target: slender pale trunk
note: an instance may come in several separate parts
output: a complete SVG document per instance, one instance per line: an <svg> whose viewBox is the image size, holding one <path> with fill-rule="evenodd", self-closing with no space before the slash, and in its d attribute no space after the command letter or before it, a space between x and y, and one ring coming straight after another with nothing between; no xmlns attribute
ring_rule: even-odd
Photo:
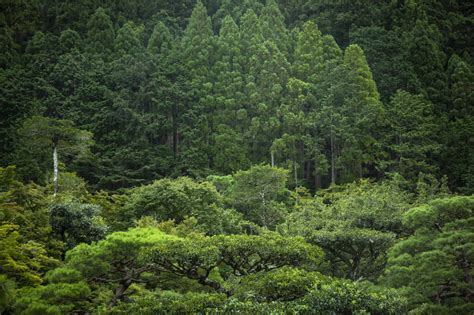
<svg viewBox="0 0 474 315"><path fill-rule="evenodd" d="M271 151L271 166L274 167L275 167L274 153L275 152Z"/></svg>
<svg viewBox="0 0 474 315"><path fill-rule="evenodd" d="M330 141L331 147L331 184L336 184L336 151L335 138L333 132L331 131Z"/></svg>
<svg viewBox="0 0 474 315"><path fill-rule="evenodd" d="M53 174L54 193L54 196L56 196L58 192L58 163L57 144L55 143L53 143L53 169L54 167Z"/></svg>

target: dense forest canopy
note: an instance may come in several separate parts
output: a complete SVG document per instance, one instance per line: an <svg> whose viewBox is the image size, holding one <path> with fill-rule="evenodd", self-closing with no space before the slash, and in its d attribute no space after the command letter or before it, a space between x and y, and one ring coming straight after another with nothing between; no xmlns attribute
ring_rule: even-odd
<svg viewBox="0 0 474 315"><path fill-rule="evenodd" d="M0 0L0 314L154 314L158 313L337 314L471 314L474 310L474 196L474 5L471 1L449 0L324 1L320 0L259 0L100 1Z"/></svg>

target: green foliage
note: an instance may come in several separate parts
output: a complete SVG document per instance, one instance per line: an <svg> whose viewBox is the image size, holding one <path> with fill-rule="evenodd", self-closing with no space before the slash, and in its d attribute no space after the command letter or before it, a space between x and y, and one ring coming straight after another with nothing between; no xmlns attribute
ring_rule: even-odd
<svg viewBox="0 0 474 315"><path fill-rule="evenodd" d="M198 183L186 177L182 177L175 180L165 179L156 181L152 184L132 190L130 196L123 207L123 211L120 213L122 226L129 226L133 223L132 220L145 216L151 216L158 221L165 221L171 219L178 223L182 222L187 217L193 217L197 219L197 229L209 234L227 233L238 232L241 219L239 215L230 209L223 209L221 197L214 187L209 182Z"/></svg>
<svg viewBox="0 0 474 315"><path fill-rule="evenodd" d="M186 293L182 294L172 291L159 291L140 296L134 297L133 303L123 303L110 310L110 314L129 314L139 309L141 314L172 313L181 313L185 314L198 313L208 309L213 309L218 307L223 304L226 298L225 294L199 293Z"/></svg>
<svg viewBox="0 0 474 315"><path fill-rule="evenodd" d="M100 209L98 206L90 204L83 204L73 201L71 202L54 204L50 206L49 210L50 214L50 222L53 232L58 235L61 240L66 244L66 248L70 249L81 243L88 243L102 239L106 235L108 228L105 224L100 216Z"/></svg>
<svg viewBox="0 0 474 315"><path fill-rule="evenodd" d="M58 261L48 256L45 248L40 244L32 240L26 242L22 242L20 233L18 232L19 226L11 224L2 224L0 227L0 269L3 274L14 280L19 284L24 285L39 285L42 281L42 276L45 271L57 264Z"/></svg>
<svg viewBox="0 0 474 315"><path fill-rule="evenodd" d="M466 311L470 308L470 290L472 290L472 283L469 276L472 270L473 252L472 213L474 209L474 201L472 197L455 196L448 198L435 200L426 205L410 209L403 217L405 225L414 232L411 236L394 245L389 252L388 266L382 279L387 284L396 288L405 287L409 296L411 307L416 308L415 313L425 314L436 309L457 308Z"/></svg>
<svg viewBox="0 0 474 315"><path fill-rule="evenodd" d="M320 246L325 252L329 265L324 267L329 274L356 280L362 278L375 278L383 269L386 262L386 251L394 242L397 234L402 232L401 225L401 216L409 207L408 200L409 196L392 183L373 184L365 181L359 184L348 185L344 189L338 188L321 195L320 199L304 199L297 204L297 210L288 216L286 222L279 226L278 230L284 234L293 235L301 235L309 242Z"/></svg>
<svg viewBox="0 0 474 315"><path fill-rule="evenodd" d="M472 314L472 198L453 195L474 192L474 149L472 1L451 0L363 1L212 0L60 1L5 1L0 21L0 313L25 314L105 313L382 314ZM378 288L360 280L372 280L396 289ZM64 248L69 249L61 267L52 270L64 256Z"/></svg>
<svg viewBox="0 0 474 315"><path fill-rule="evenodd" d="M26 180L34 180L45 184L46 175L53 169L52 164L52 159L53 149L57 148L61 160L65 162L71 162L88 155L92 137L91 133L87 131L76 129L72 121L36 116L25 121L19 132L21 139L16 153L21 176Z"/></svg>
<svg viewBox="0 0 474 315"><path fill-rule="evenodd" d="M104 53L109 52L112 48L113 43L115 36L114 28L112 22L106 12L103 8L98 8L95 12L90 18L87 24L88 31L87 34L87 40L89 48L92 53Z"/></svg>
<svg viewBox="0 0 474 315"><path fill-rule="evenodd" d="M385 102L400 89L412 92L416 92L419 88L419 83L417 78L413 71L413 65L409 62L402 44L402 40L397 32L391 30L387 30L383 27L379 26L362 27L352 31L350 35L351 41L361 46L365 53L382 99ZM397 71L393 71L395 67Z"/></svg>
<svg viewBox="0 0 474 315"><path fill-rule="evenodd" d="M388 167L388 170L397 172L407 179L413 179L418 177L418 173L429 173L436 170L430 162L430 158L440 152L441 145L437 142L436 135L438 128L433 112L433 105L421 95L413 95L407 92L399 90L392 98L387 111L387 120L390 131L387 135L388 150L390 159L381 165Z"/></svg>
<svg viewBox="0 0 474 315"><path fill-rule="evenodd" d="M337 280L326 283L322 283L314 288L303 300L307 312L310 313L315 309L317 314L329 314L327 313L340 314L405 314L406 300L402 297L394 289L385 289L361 282L356 282L352 283L344 280Z"/></svg>
<svg viewBox="0 0 474 315"><path fill-rule="evenodd" d="M301 269L291 268L282 268L266 273L259 273L244 277L237 287L237 294L241 299L259 302L284 301L292 301L303 297L314 287L316 283L320 282L322 277L319 273L313 272L307 272Z"/></svg>
<svg viewBox="0 0 474 315"><path fill-rule="evenodd" d="M19 291L22 297L18 298L14 306L16 312L23 314L61 314L73 312L79 309L84 309L85 305L88 305L87 300L90 296L91 292L87 284L83 282L71 284L67 283L49 284L45 286L41 286L36 288L25 288Z"/></svg>
<svg viewBox="0 0 474 315"><path fill-rule="evenodd" d="M255 166L248 170L235 173L233 177L234 181L231 194L232 205L240 212L244 214L245 218L262 226L273 228L282 221L286 212L287 212L285 202L288 202L289 193L286 187L288 172L284 169L272 167L267 165Z"/></svg>
<svg viewBox="0 0 474 315"><path fill-rule="evenodd" d="M9 278L5 275L0 275L0 312L5 313L11 310L16 297L16 295L15 288L16 284L13 280L7 279Z"/></svg>

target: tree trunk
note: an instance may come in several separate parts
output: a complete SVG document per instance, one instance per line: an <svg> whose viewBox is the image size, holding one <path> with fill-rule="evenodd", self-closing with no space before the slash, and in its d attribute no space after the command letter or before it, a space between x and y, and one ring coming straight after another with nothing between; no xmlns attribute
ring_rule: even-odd
<svg viewBox="0 0 474 315"><path fill-rule="evenodd" d="M275 167L274 154L273 150L272 152L271 150L271 166L274 167Z"/></svg>
<svg viewBox="0 0 474 315"><path fill-rule="evenodd" d="M119 300L123 299L125 292L130 286L132 283L132 279L130 275L130 278L124 279L115 290L114 296L110 302L109 301L108 307L111 308L116 305L116 304Z"/></svg>
<svg viewBox="0 0 474 315"><path fill-rule="evenodd" d="M56 196L58 192L58 160L57 147L57 143L53 143L53 165L54 171L53 169L54 175L53 176L54 192L54 196Z"/></svg>

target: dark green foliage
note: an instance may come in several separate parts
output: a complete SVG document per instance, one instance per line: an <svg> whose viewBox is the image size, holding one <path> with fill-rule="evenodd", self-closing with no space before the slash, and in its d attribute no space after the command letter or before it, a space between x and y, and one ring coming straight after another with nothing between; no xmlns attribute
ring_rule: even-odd
<svg viewBox="0 0 474 315"><path fill-rule="evenodd" d="M32 180L41 183L45 183L47 178L53 169L53 152L56 148L59 160L65 163L71 163L87 157L89 153L89 147L91 143L91 134L89 132L75 128L73 122L67 120L63 120L38 116L34 116L24 122L22 127L18 132L20 136L15 154L15 159L19 165L20 175L26 180Z"/></svg>
<svg viewBox="0 0 474 315"><path fill-rule="evenodd" d="M0 254L0 271L10 279L14 280L19 284L23 286L31 286L40 284L42 281L41 275L48 269L57 264L56 260L48 256L44 246L32 240L23 242L22 237L18 232L19 226L11 224L2 224L0 227L0 243L1 247Z"/></svg>
<svg viewBox="0 0 474 315"><path fill-rule="evenodd" d="M54 204L49 208L50 216L50 222L53 232L66 244L66 248L70 249L81 243L88 243L102 239L106 234L108 229L99 215L101 210L98 206L90 204L83 204L76 202L67 202L69 203L58 204Z"/></svg>
<svg viewBox="0 0 474 315"><path fill-rule="evenodd" d="M438 170L434 167L434 163L430 163L430 159L437 155L441 150L441 146L437 140L439 131L434 114L433 104L428 101L421 95L413 95L405 91L399 90L392 98L386 109L387 123L389 129L386 135L390 138L386 140L388 144L388 160L381 163L383 167L387 167L387 171L397 172L407 179L413 179L418 177L418 173L433 173Z"/></svg>
<svg viewBox="0 0 474 315"><path fill-rule="evenodd" d="M244 214L247 219L262 226L270 228L274 228L276 224L281 223L287 212L287 208L286 203L288 202L289 192L286 187L288 173L285 169L271 167L267 165L255 166L246 171L239 171L233 177L233 183L230 194L230 202L233 207Z"/></svg>
<svg viewBox="0 0 474 315"><path fill-rule="evenodd" d="M257 314L472 314L472 197L456 195L474 193L474 117L473 106L474 6L472 1L410 0L389 1L188 0L1 1L0 31L0 314L149 314L164 313Z"/></svg>
<svg viewBox="0 0 474 315"><path fill-rule="evenodd" d="M445 310L449 313L447 308L456 308L467 312L472 306L472 279L473 245L474 235L472 229L472 213L474 209L474 201L472 197L455 196L450 198L434 200L428 204L411 209L403 217L405 226L412 231L413 235L396 244L389 252L388 267L383 278L384 283L394 287L406 287L413 308L420 307L420 313L425 314L430 311L437 312Z"/></svg>
<svg viewBox="0 0 474 315"><path fill-rule="evenodd" d="M404 314L406 307L406 300L402 297L394 290L381 289L368 283L358 282L353 283L342 280L326 283L322 283L312 290L309 293L303 300L305 306L308 313L312 313L315 309L317 314L326 314L330 313L341 314L368 313L369 314Z"/></svg>
<svg viewBox="0 0 474 315"><path fill-rule="evenodd" d="M336 276L348 278L353 280L376 277L384 268L386 261L386 251L395 241L397 233L401 233L401 214L409 207L408 200L409 196L392 183L374 184L364 182L360 185L351 185L335 191L329 191L319 199L301 200L293 213L287 217L287 221L277 228L285 235L302 235L308 242L318 245L324 250L329 263L327 272Z"/></svg>
<svg viewBox="0 0 474 315"><path fill-rule="evenodd" d="M92 53L106 53L111 51L115 35L114 28L112 22L107 14L103 8L98 8L88 21L87 26L88 30L87 35L87 40L89 48Z"/></svg>
<svg viewBox="0 0 474 315"><path fill-rule="evenodd" d="M139 219L144 216L149 216L158 221L174 220L177 223L181 223L185 218L194 217L197 221L197 228L203 232L210 234L230 233L239 232L242 221L241 215L230 209L226 209L222 208L222 201L220 196L213 186L208 182L198 183L186 177L182 177L175 180L165 179L157 181L149 185L134 189L123 207L121 213L116 214L124 227L132 225L134 220Z"/></svg>
<svg viewBox="0 0 474 315"><path fill-rule="evenodd" d="M3 22L6 50L5 69L1 74L4 106L1 124L3 165L19 164L18 171L29 179L45 181L44 166L25 157L25 153L10 155L18 141L18 126L31 114L72 120L80 129L93 131L95 158L81 159L71 166L95 188L113 190L148 183L157 178L182 175L203 178L211 173L228 174L262 162L273 162L292 169L292 186L305 185L312 189L334 183L345 183L364 176L380 176L390 168L378 166L386 153L381 144L387 138L378 93L386 103L399 88L416 94L423 93L433 104L437 122L451 134L434 140L437 144L449 146L444 154L430 158L429 169L449 174L450 186L470 191L470 177L445 166L451 157L465 166L471 153L457 154L456 143L468 141L469 133L460 132L469 119L450 124L446 119L455 107L469 107L468 86L459 81L469 76L469 56L464 67L451 66L445 74L446 61L453 50L460 54L471 51L459 27L469 24L469 5L419 2L383 2L369 5L341 3L268 1L236 3L229 1L198 1L191 12L190 1L154 3L143 0L135 3L125 2L83 3L49 4L42 21L36 7L17 5L6 14ZM30 26L19 24L15 8L34 17ZM337 42L347 49L344 63ZM325 35L321 34L314 22L303 23L311 16ZM390 154L388 164L393 164L395 158ZM299 25L299 29L291 30L288 26ZM355 49L357 43L365 52Z"/></svg>
<svg viewBox="0 0 474 315"><path fill-rule="evenodd" d="M404 50L400 36L397 32L384 29L383 27L377 26L359 28L350 33L351 41L361 46L365 53L382 99L385 103L399 89L414 92L419 91L419 85L418 80L413 71L413 65L408 62L407 51Z"/></svg>

